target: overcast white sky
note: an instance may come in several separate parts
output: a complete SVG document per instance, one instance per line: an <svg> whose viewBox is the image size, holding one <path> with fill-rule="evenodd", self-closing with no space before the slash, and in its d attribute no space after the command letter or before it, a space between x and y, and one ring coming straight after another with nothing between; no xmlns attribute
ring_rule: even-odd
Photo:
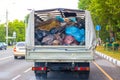
<svg viewBox="0 0 120 80"><path fill-rule="evenodd" d="M43 9L58 8L65 8L78 9L78 1L80 0L0 0L0 22L5 22L6 16L5 18L6 14L6 8L8 11L8 18L10 21L16 19L23 20L25 15L30 12L26 9L36 9L34 10Z"/></svg>

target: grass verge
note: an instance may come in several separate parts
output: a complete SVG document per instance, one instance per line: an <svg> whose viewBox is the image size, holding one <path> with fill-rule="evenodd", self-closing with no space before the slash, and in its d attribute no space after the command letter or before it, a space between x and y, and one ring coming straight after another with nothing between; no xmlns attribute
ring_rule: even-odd
<svg viewBox="0 0 120 80"><path fill-rule="evenodd" d="M103 53L104 54L114 58L118 60L120 60L120 49L117 50L119 51L107 50L102 46L97 46L96 50Z"/></svg>

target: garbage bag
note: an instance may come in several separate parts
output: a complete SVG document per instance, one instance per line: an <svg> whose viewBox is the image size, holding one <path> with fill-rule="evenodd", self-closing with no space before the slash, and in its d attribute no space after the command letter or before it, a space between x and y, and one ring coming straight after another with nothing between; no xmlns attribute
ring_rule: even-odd
<svg viewBox="0 0 120 80"><path fill-rule="evenodd" d="M81 39L81 40L79 45L85 45L85 37L84 35Z"/></svg>
<svg viewBox="0 0 120 80"><path fill-rule="evenodd" d="M63 41L62 36L62 34L60 33L58 33L53 36L55 36L55 40L58 40L60 45L61 45Z"/></svg>
<svg viewBox="0 0 120 80"><path fill-rule="evenodd" d="M39 41L41 41L43 37L48 35L49 33L50 32L43 30L38 30L40 29L36 30L35 31L35 38Z"/></svg>
<svg viewBox="0 0 120 80"><path fill-rule="evenodd" d="M67 35L64 40L64 44L66 45L70 45L74 40L74 38L72 36L68 35Z"/></svg>
<svg viewBox="0 0 120 80"><path fill-rule="evenodd" d="M65 33L68 35L72 35L72 37L75 33L79 32L79 29L77 27L73 26L68 26L67 28L66 26Z"/></svg>
<svg viewBox="0 0 120 80"><path fill-rule="evenodd" d="M48 35L49 34L51 33L49 31L41 30L41 32L43 36L44 37Z"/></svg>
<svg viewBox="0 0 120 80"><path fill-rule="evenodd" d="M42 44L45 45L52 45L53 40L55 39L54 35L50 34L46 36L42 39Z"/></svg>
<svg viewBox="0 0 120 80"><path fill-rule="evenodd" d="M80 29L75 33L73 35L76 41L77 40L78 42L82 42L84 40L85 36L85 30L84 29Z"/></svg>
<svg viewBox="0 0 120 80"><path fill-rule="evenodd" d="M35 45L41 45L41 42L36 39L35 40Z"/></svg>
<svg viewBox="0 0 120 80"><path fill-rule="evenodd" d="M85 29L81 28L83 29L80 29L80 33L82 36L85 35Z"/></svg>
<svg viewBox="0 0 120 80"><path fill-rule="evenodd" d="M38 39L36 40L41 41L43 36L43 33L42 35L41 30L36 30L35 33L35 39Z"/></svg>
<svg viewBox="0 0 120 80"><path fill-rule="evenodd" d="M68 26L70 27L66 27L65 33L68 35L70 35L74 37L76 41L77 40L79 42L81 42L82 37L86 36L85 35L85 30L84 29L80 29L74 26Z"/></svg>
<svg viewBox="0 0 120 80"><path fill-rule="evenodd" d="M52 45L61 45L61 42L58 40L54 40L52 43Z"/></svg>
<svg viewBox="0 0 120 80"><path fill-rule="evenodd" d="M52 28L50 31L51 34L55 34L58 33L58 29L56 28Z"/></svg>
<svg viewBox="0 0 120 80"><path fill-rule="evenodd" d="M71 45L79 45L79 42L75 40L74 40Z"/></svg>
<svg viewBox="0 0 120 80"><path fill-rule="evenodd" d="M81 19L80 17L76 17L77 23L77 24L80 29L83 28L85 29L85 19Z"/></svg>
<svg viewBox="0 0 120 80"><path fill-rule="evenodd" d="M64 31L64 27L60 26L62 27L52 28L50 31L51 34L63 33Z"/></svg>
<svg viewBox="0 0 120 80"><path fill-rule="evenodd" d="M60 16L56 16L56 20L58 20L60 22L64 22L64 19Z"/></svg>

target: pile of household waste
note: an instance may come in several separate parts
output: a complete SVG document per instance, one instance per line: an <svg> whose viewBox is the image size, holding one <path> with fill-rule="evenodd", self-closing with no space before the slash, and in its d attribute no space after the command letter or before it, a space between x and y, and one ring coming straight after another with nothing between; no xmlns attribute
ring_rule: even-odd
<svg viewBox="0 0 120 80"><path fill-rule="evenodd" d="M38 22L40 23L35 22L36 26L35 24L35 45L85 45L85 20L80 18L81 17L71 17L63 18L60 16L56 16L55 18L47 19L49 20Z"/></svg>

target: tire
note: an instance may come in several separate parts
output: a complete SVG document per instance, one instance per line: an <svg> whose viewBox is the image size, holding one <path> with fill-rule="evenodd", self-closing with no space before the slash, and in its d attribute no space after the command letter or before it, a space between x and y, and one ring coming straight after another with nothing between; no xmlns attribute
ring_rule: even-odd
<svg viewBox="0 0 120 80"><path fill-rule="evenodd" d="M35 74L36 80L46 80L47 78L47 71L42 72L36 71L35 70ZM44 66L45 66L45 63L43 62L35 62L34 65L35 67Z"/></svg>
<svg viewBox="0 0 120 80"><path fill-rule="evenodd" d="M17 56L14 56L14 59L17 59Z"/></svg>
<svg viewBox="0 0 120 80"><path fill-rule="evenodd" d="M86 72L78 73L79 74L79 78L85 80L89 80L89 71Z"/></svg>
<svg viewBox="0 0 120 80"><path fill-rule="evenodd" d="M89 80L89 76L90 70L88 71L82 71L78 72L79 78L83 80ZM90 63L88 62L84 63L78 63L75 65L82 67L89 67L90 69Z"/></svg>
<svg viewBox="0 0 120 80"><path fill-rule="evenodd" d="M43 73L35 73L36 80L46 80L47 78L47 72Z"/></svg>

